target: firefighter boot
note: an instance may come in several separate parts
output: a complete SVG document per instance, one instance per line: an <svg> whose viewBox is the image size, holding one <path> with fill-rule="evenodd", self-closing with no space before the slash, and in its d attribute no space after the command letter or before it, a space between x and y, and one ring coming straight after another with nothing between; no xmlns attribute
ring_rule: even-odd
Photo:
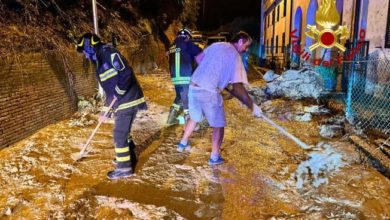
<svg viewBox="0 0 390 220"><path fill-rule="evenodd" d="M136 146L132 139L129 139L130 156L131 160L131 165L133 169L135 168L137 161L137 159L135 150Z"/></svg>
<svg viewBox="0 0 390 220"><path fill-rule="evenodd" d="M118 168L114 170L107 173L107 178L112 180L122 178L126 178L132 176L134 173L132 169L131 168L123 169L118 169Z"/></svg>
<svg viewBox="0 0 390 220"><path fill-rule="evenodd" d="M179 122L179 120L177 118L178 114L178 110L173 107L171 107L170 110L168 117L167 124L178 124Z"/></svg>
<svg viewBox="0 0 390 220"><path fill-rule="evenodd" d="M188 109L185 109L183 110L184 114L184 118L186 124L190 118L189 111Z"/></svg>

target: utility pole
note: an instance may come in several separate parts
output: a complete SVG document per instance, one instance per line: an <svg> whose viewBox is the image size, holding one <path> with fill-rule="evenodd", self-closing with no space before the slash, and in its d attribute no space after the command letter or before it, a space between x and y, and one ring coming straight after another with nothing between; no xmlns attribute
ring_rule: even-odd
<svg viewBox="0 0 390 220"><path fill-rule="evenodd" d="M98 37L99 35L98 21L97 8L97 2L96 0L92 0L93 17L94 28L94 32ZM105 98L103 98L105 94L103 89L99 82L98 84L98 96L99 96L103 99Z"/></svg>
<svg viewBox="0 0 390 220"><path fill-rule="evenodd" d="M92 0L93 17L94 29L94 33L99 36L98 20L97 11L97 4L96 0Z"/></svg>

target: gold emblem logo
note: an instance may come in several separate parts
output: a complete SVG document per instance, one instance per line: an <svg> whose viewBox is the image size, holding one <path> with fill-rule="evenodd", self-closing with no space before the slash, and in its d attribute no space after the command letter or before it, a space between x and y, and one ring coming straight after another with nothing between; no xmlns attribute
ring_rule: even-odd
<svg viewBox="0 0 390 220"><path fill-rule="evenodd" d="M309 47L310 52L311 51L319 47L328 48L336 47L342 51L345 51L346 48L344 46L337 42L337 36L340 36L340 40L346 38L349 34L346 26L339 25L337 29L336 28L337 24L339 23L340 17L336 7L336 0L323 0L321 5L317 11L315 17L317 25L306 25L309 31L305 33L307 36L317 41Z"/></svg>

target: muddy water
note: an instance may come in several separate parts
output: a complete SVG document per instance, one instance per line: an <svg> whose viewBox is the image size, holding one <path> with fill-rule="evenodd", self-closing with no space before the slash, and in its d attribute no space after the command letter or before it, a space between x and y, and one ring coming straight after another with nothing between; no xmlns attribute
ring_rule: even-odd
<svg viewBox="0 0 390 220"><path fill-rule="evenodd" d="M140 113L132 133L136 143L139 160L136 167L136 175L129 179L110 181L105 178L106 173L113 168L112 123L104 124L93 141L90 156L76 163L70 158L70 154L78 152L96 124L96 119L90 117L94 124L81 126L72 119L46 127L30 137L0 152L0 217L15 219L69 218L86 219L92 218L106 219L292 219L346 218L351 219L388 219L390 215L390 181L373 169L348 142L341 139L324 140L319 137L319 121L316 117L310 122L291 121L283 117L289 112L300 111L308 103L279 100L272 100L273 111L266 114L312 147L308 150L304 150L278 133L275 129L258 119L253 119L243 107L233 99L226 102L228 124L221 154L228 162L213 169L207 165L210 149L210 128L195 133L191 140L192 147L189 152L178 153L175 146L182 132L181 126L165 127L164 122L172 98L173 90L167 78L139 77L150 105L149 111Z"/></svg>

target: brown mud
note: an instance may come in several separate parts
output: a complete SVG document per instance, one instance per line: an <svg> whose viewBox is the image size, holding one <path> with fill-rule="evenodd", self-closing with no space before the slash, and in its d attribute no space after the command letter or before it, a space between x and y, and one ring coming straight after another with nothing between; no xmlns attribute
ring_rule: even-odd
<svg viewBox="0 0 390 220"><path fill-rule="evenodd" d="M114 152L112 140L112 123L103 124L92 142L89 156L76 163L70 158L71 154L79 151L96 125L96 116L91 116L92 123L82 124L74 123L77 118L62 121L42 129L31 136L7 148L0 151L0 218L9 219L176 219L321 219L325 218L358 219L390 219L390 181L368 165L366 161L345 138L323 139L319 136L319 123L324 116L314 116L310 122L298 122L284 117L286 113L299 111L309 103L279 99L272 100L268 103L274 110L265 114L313 148L306 150L302 149L264 122L251 116L250 112L234 99L226 100L225 105L228 125L225 132L222 154L227 163L211 168L207 163L211 148L211 129L207 128L195 133L191 140L191 152L180 153L176 151L176 145L182 133L182 125L168 126L164 123L173 98L173 88L168 78L161 75L138 76L149 103L149 110L139 113L132 131L132 135L137 145L138 162L136 168L136 175L128 179L111 181L104 176L114 167L111 162ZM262 84L256 77L251 77L254 86Z"/></svg>

